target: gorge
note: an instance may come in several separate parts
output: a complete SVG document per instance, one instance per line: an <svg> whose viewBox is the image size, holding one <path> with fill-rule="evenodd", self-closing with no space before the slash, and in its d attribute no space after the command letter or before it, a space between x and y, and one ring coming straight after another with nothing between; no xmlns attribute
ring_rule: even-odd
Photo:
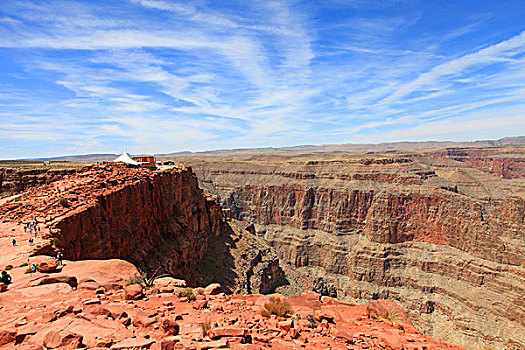
<svg viewBox="0 0 525 350"><path fill-rule="evenodd" d="M366 304L369 300L386 299L398 302L407 313L416 329L429 336L470 349L519 349L525 347L525 310L522 301L525 290L524 254L525 182L523 175L525 152L522 146L466 147L384 150L293 150L247 151L161 156L184 164L162 170L132 169L110 165L95 165L65 169L2 170L1 227L6 245L11 237L24 237L21 223L36 218L45 221L45 230L32 246L14 245L0 259L0 265L22 265L29 256L46 254L54 256L60 249L68 261L123 259L129 261L149 276L155 271L185 280L191 286L204 286L218 281L225 292L238 294L277 293L293 298L310 289L351 303Z"/></svg>
<svg viewBox="0 0 525 350"><path fill-rule="evenodd" d="M320 275L328 285L335 286L338 296L350 301L384 298L399 301L408 311L416 326L426 334L473 349L518 349L525 346L525 309L521 301L525 294L524 251L525 180L521 174L525 168L523 148L495 147L482 149L468 148L442 150L370 152L271 152L259 154L237 152L209 155L178 156L178 160L191 163L205 189L220 196L222 205L230 209L232 217L256 224L257 234L277 252L290 285L278 288L279 292L293 294L304 287L312 288Z"/></svg>

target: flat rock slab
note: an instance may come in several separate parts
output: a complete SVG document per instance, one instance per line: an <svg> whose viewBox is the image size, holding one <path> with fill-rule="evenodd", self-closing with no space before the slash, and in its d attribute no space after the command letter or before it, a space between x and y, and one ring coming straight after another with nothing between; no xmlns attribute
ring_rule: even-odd
<svg viewBox="0 0 525 350"><path fill-rule="evenodd" d="M128 338L111 346L110 349L149 349L154 342L154 341L150 339L140 338Z"/></svg>

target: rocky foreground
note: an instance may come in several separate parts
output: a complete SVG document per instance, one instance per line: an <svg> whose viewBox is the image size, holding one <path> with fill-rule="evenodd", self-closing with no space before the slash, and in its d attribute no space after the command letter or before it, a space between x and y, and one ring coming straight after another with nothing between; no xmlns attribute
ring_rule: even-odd
<svg viewBox="0 0 525 350"><path fill-rule="evenodd" d="M415 330L403 309L392 302L380 300L361 305L342 302L310 291L287 299L294 312L288 317L262 317L261 312L272 297L285 299L279 295L225 295L217 283L204 288L185 288L185 281L167 277L157 279L150 288L136 284L128 285L129 279L139 272L132 264L121 260L66 261L64 267L56 266L53 259L33 256L31 260L41 272L25 273L28 267L16 267L10 270L13 282L6 291L0 293L0 349L75 349L79 348L100 349L217 349L221 348L242 349L463 349L425 336Z"/></svg>

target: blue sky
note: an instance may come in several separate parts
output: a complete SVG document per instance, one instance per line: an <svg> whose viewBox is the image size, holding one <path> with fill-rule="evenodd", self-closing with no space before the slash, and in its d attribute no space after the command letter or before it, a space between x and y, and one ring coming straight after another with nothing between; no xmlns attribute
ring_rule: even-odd
<svg viewBox="0 0 525 350"><path fill-rule="evenodd" d="M104 152L158 153L233 148L398 141L405 140L464 140L489 139L525 134L525 2L521 0L448 1L400 0L250 1L92 0L88 1L2 0L0 4L0 158L30 157Z"/></svg>

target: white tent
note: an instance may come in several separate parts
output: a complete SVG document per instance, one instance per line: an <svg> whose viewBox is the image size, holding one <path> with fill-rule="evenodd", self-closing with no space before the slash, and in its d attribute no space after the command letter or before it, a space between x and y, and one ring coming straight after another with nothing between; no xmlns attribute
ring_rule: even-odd
<svg viewBox="0 0 525 350"><path fill-rule="evenodd" d="M124 153L112 161L115 162L121 162L126 164L135 165L139 165L140 163L140 162L133 160L127 152L124 152Z"/></svg>

